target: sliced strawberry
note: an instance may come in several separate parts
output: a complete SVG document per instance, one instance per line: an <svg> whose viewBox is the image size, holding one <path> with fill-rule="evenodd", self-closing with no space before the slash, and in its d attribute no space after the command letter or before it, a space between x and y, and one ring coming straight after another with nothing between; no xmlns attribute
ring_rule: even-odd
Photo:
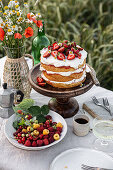
<svg viewBox="0 0 113 170"><path fill-rule="evenodd" d="M78 48L79 51L82 51L84 49L82 48Z"/></svg>
<svg viewBox="0 0 113 170"><path fill-rule="evenodd" d="M46 51L43 56L45 58L49 57L51 53L48 51Z"/></svg>
<svg viewBox="0 0 113 170"><path fill-rule="evenodd" d="M58 54L57 59L60 60L64 60L65 59L65 55L63 53L59 53L61 54Z"/></svg>
<svg viewBox="0 0 113 170"><path fill-rule="evenodd" d="M67 44L63 44L64 47L67 48L68 48L68 45Z"/></svg>
<svg viewBox="0 0 113 170"><path fill-rule="evenodd" d="M37 81L38 83L42 83L44 81L43 78L39 77L37 77Z"/></svg>
<svg viewBox="0 0 113 170"><path fill-rule="evenodd" d="M81 54L78 54L78 58L81 59Z"/></svg>
<svg viewBox="0 0 113 170"><path fill-rule="evenodd" d="M54 50L56 51L52 51L51 54L53 57L57 57L58 53L58 51Z"/></svg>
<svg viewBox="0 0 113 170"><path fill-rule="evenodd" d="M60 46L56 43L54 43L53 46L53 50L57 50Z"/></svg>
<svg viewBox="0 0 113 170"><path fill-rule="evenodd" d="M60 53L64 52L65 48L63 47L62 47L58 49L58 52L62 52Z"/></svg>
<svg viewBox="0 0 113 170"><path fill-rule="evenodd" d="M49 51L53 46L49 45L48 47Z"/></svg>
<svg viewBox="0 0 113 170"><path fill-rule="evenodd" d="M67 57L68 60L73 60L75 58L75 54L69 54Z"/></svg>
<svg viewBox="0 0 113 170"><path fill-rule="evenodd" d="M65 53L66 55L67 56L68 56L70 49L67 49Z"/></svg>
<svg viewBox="0 0 113 170"><path fill-rule="evenodd" d="M39 86L43 86L42 87L46 85L46 83L44 82L40 83L38 83Z"/></svg>
<svg viewBox="0 0 113 170"><path fill-rule="evenodd" d="M63 43L68 43L68 40L64 40Z"/></svg>

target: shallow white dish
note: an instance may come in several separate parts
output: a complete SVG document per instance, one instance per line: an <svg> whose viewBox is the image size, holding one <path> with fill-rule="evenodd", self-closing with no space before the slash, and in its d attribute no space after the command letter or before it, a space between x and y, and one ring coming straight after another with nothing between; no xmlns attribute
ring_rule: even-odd
<svg viewBox="0 0 113 170"><path fill-rule="evenodd" d="M5 125L5 132L4 130L6 138L8 139L10 143L17 147L21 149L30 150L41 150L49 147L54 145L58 143L63 139L67 132L67 126L66 122L63 117L56 113L57 112L50 111L49 114L50 115L52 116L53 121L60 122L63 124L63 130L61 136L59 140L52 143L48 145L40 147L27 147L22 144L19 144L14 138L13 134L15 131L15 130L12 125L14 120L16 120L16 116L15 114L10 117L7 121Z"/></svg>
<svg viewBox="0 0 113 170"><path fill-rule="evenodd" d="M52 162L50 166L50 169L48 170L82 170L81 165L84 164L92 166L105 168L112 169L113 169L113 158L109 156L103 152L90 149L84 148L75 148L73 149L67 150L64 152L63 152L55 158Z"/></svg>

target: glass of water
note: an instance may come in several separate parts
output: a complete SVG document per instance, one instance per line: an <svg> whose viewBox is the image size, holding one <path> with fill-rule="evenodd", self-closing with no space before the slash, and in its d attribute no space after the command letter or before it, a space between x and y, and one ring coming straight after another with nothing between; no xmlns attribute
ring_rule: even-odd
<svg viewBox="0 0 113 170"><path fill-rule="evenodd" d="M94 142L93 145L94 143L94 148L98 150L99 150L110 153L111 152L113 152L113 117L104 115L100 117L96 117L93 122L93 133L96 137L97 138Z"/></svg>

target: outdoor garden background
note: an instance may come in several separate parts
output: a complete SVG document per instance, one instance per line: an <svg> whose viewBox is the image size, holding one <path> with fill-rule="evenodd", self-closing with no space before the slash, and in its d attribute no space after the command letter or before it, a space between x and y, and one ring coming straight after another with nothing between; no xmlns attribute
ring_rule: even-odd
<svg viewBox="0 0 113 170"><path fill-rule="evenodd" d="M88 56L87 61L95 70L97 74L97 78L99 79L101 86L111 90L113 90L113 0L40 0L39 2L35 0L28 0L29 10L34 11L40 12L45 20L46 34L52 43L56 40L60 41L61 40L67 39L71 41L75 41L88 52ZM27 53L31 53L31 49L32 39L30 39L26 44ZM4 53L2 50L2 43L0 46L0 57L3 57ZM3 4L7 4L8 0L3 0ZM37 34L37 28L35 28L35 33L34 38ZM20 3L23 3L25 1L20 0Z"/></svg>

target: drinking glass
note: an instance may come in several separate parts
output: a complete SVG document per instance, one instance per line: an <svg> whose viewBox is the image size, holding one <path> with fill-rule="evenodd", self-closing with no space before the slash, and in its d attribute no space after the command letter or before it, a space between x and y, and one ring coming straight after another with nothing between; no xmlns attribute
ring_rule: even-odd
<svg viewBox="0 0 113 170"><path fill-rule="evenodd" d="M104 115L100 117L99 116L94 119L93 124L93 133L96 137L97 138L94 142L93 145L95 149L100 150L106 152L113 152L113 117Z"/></svg>

